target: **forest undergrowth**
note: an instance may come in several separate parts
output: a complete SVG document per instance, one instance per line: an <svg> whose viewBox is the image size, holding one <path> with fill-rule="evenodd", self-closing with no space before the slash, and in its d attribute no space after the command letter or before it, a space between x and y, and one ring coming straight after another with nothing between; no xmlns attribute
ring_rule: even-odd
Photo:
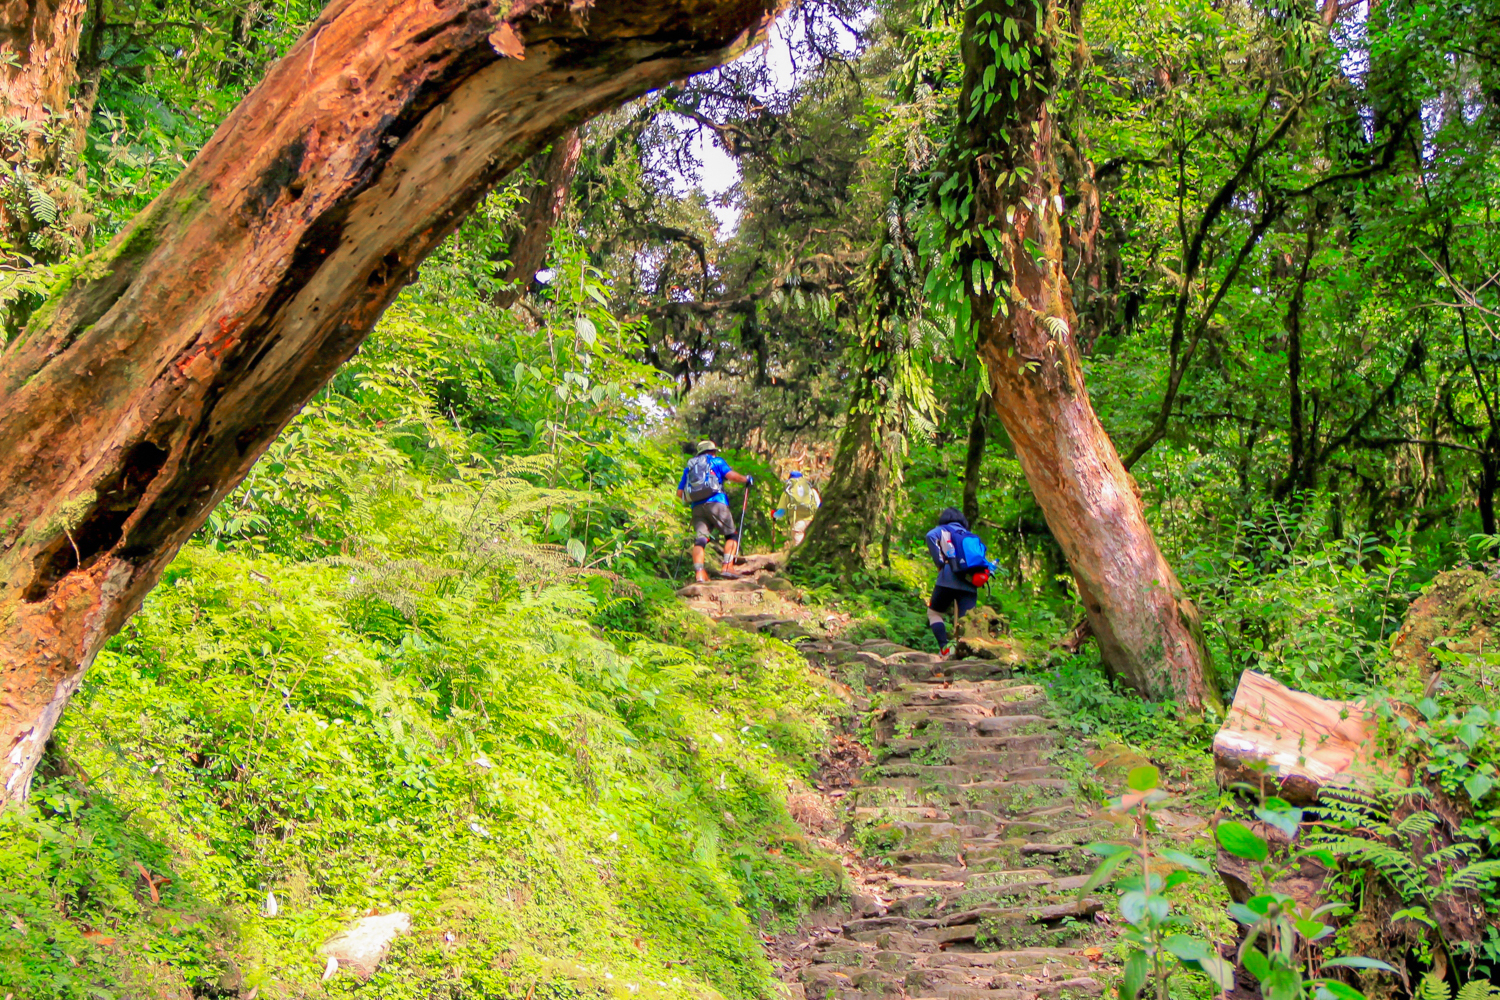
<svg viewBox="0 0 1500 1000"><path fill-rule="evenodd" d="M294 996L317 990L325 967L315 948L361 913L407 910L416 928L359 996L763 996L772 986L759 938L842 891L842 869L807 842L786 811L844 706L789 646L718 627L680 608L669 583L628 566L645 541L680 545L683 526L653 510L666 504L667 457L647 441L614 447L591 481L560 480L552 459L508 460L418 390L477 341L439 338L408 315L394 315L336 389L301 417L243 489L177 559L142 610L99 659L61 729L27 807L0 813L0 979L29 997ZM585 571L574 531L603 548L627 522L634 539ZM347 974L326 985L334 994L357 989ZM536 538L536 523L556 528L556 543Z"/></svg>
<svg viewBox="0 0 1500 1000"><path fill-rule="evenodd" d="M673 592L693 576L688 513L672 494L698 438L758 481L748 495L730 491L749 551L784 544L779 481L795 467L826 493L805 557L786 569L810 620L854 643L877 639L937 651L924 607L936 576L922 538L950 506L966 510L997 565L980 600L1068 727L1059 766L1103 810L1098 760L1130 760L1141 798L1116 810L1147 827L1158 786L1195 814L1262 824L1235 845L1269 894L1281 874L1280 833L1314 842L1333 872L1328 891L1352 905L1326 926L1272 927L1270 908L1234 911L1217 885L1182 890L1199 933L1275 935L1310 971L1325 948L1380 957L1400 968L1349 967L1335 987L1264 957L1265 1000L1486 1000L1485 980L1500 981L1500 253L1493 221L1500 17L1494 4L1042 3L1020 19L988 5L807 0L784 14L778 48L605 110L489 190L428 258L354 358L338 370L177 555L143 605L88 669L25 800L0 809L0 1000L277 999L319 994L408 999L778 996L764 942L849 894L839 860L797 828L794 807L832 734L868 734L852 672L824 677L792 645L719 627ZM324 13L322 4L90 0L68 107L10 108L0 117L0 344L9 353L46 326L68 289L94 282L112 239L166 189L276 60ZM1063 529L1127 524L1138 549L1159 554L1202 623L1188 672L1228 703L1247 670L1318 697L1370 704L1398 778L1306 811L1215 783L1210 743L1225 714L1211 696L1192 704L1125 677L1079 629L1087 615ZM996 411L995 390L1073 370L1088 439L1139 525L1044 511L1008 427L1051 426L1048 415ZM1165 959L1167 924L1146 921L1149 872L1109 908L1123 999L1202 1000L1209 974ZM413 925L372 979L327 976L319 946L363 914L409 912ZM1005 152L1055 172L1049 191L980 191L979 162ZM975 153L961 135L963 103L983 94L990 136L1050 136L1045 147ZM710 142L734 163L735 178L712 195L693 179ZM1006 270L1044 270L1055 294L1043 316ZM973 297L1030 325L979 334ZM86 558L65 527L49 557L64 576ZM1046 341L1009 377L1004 337ZM303 186L268 189L268 218L302 197ZM1160 578L1124 582L1155 597Z"/></svg>

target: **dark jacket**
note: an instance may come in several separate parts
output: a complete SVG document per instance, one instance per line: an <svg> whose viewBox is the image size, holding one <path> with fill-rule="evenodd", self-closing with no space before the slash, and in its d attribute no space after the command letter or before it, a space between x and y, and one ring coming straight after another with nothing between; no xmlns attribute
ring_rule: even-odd
<svg viewBox="0 0 1500 1000"><path fill-rule="evenodd" d="M937 586L964 593L977 593L977 588L972 584L959 578L953 571L942 552L940 543L942 532L951 525L968 530L969 524L963 514L954 508L947 508L939 515L939 524L928 532L926 538L929 555L940 569Z"/></svg>

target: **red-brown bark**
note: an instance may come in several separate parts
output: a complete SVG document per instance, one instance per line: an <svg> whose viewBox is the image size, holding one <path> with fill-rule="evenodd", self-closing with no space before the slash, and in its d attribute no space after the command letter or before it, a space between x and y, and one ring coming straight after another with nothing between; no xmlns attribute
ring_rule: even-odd
<svg viewBox="0 0 1500 1000"><path fill-rule="evenodd" d="M1072 569L1089 622L1107 667L1119 678L1149 698L1173 697L1195 710L1220 700L1196 611L1157 546L1127 471L1092 409L1083 380L1071 291L1063 264L1062 202L1054 141L1054 114L1047 97L1057 86L1054 41L1061 13L1051 0L986 0L968 9L964 31L965 78L959 110L964 154L958 166L974 196L968 239L958 261L965 274L981 352L990 373L992 397L1032 491ZM1031 77L1008 68L984 38L997 38L1002 23L1020 35L1008 45L1031 52ZM975 265L994 268L994 281L972 280ZM984 85L985 70L994 68L993 84Z"/></svg>
<svg viewBox="0 0 1500 1000"><path fill-rule="evenodd" d="M353 352L419 263L496 182L567 129L653 87L724 62L755 41L777 12L776 0L611 0L590 6L567 0L520 0L505 11L486 0L337 0L235 111L184 173L104 252L85 261L0 357L0 701L0 782L9 798L22 796L52 727L101 645L133 613L174 553L248 470L289 419Z"/></svg>
<svg viewBox="0 0 1500 1000"><path fill-rule="evenodd" d="M87 30L97 23L97 11L85 0L0 0L0 117L23 126L0 152L9 164L0 187L0 234L13 248L6 256L21 253L33 258L53 259L72 246L87 225L77 212L82 190L80 181L67 178L77 163L97 91L97 74L80 75L80 52ZM33 241L32 234L54 225L52 238Z"/></svg>
<svg viewBox="0 0 1500 1000"><path fill-rule="evenodd" d="M494 295L495 306L507 309L526 293L537 272L544 266L552 229L565 208L582 149L582 137L579 129L572 127L555 140L527 202L516 237L510 250L510 265L499 277L508 284Z"/></svg>

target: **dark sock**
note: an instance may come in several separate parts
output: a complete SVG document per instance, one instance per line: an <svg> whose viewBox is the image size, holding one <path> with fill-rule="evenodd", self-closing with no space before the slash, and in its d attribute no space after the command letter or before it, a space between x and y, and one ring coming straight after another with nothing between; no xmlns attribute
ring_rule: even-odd
<svg viewBox="0 0 1500 1000"><path fill-rule="evenodd" d="M930 626L937 641L940 650L947 646L947 631L945 622L930 622Z"/></svg>

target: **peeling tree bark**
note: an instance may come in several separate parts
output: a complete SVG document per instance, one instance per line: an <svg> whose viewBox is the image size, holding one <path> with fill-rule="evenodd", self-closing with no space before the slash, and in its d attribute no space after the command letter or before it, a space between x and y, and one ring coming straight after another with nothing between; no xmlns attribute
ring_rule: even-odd
<svg viewBox="0 0 1500 1000"><path fill-rule="evenodd" d="M495 306L507 309L526 294L533 279L545 263L552 229L565 208L582 149L582 138L579 128L570 128L554 141L541 173L530 195L519 227L510 249L510 265L498 277L508 284L494 295Z"/></svg>
<svg viewBox="0 0 1500 1000"><path fill-rule="evenodd" d="M80 50L97 32L100 10L85 0L0 0L0 117L22 124L25 130L0 151L12 163L3 180L10 196L0 207L0 235L13 247L2 255L16 261L18 252L34 259L53 260L83 236L88 224L73 216L81 194L81 176L71 186L63 180L75 169L97 96L98 72L80 75ZM50 226L58 227L53 239L33 241L31 235ZM33 210L38 190L54 207Z"/></svg>
<svg viewBox="0 0 1500 1000"><path fill-rule="evenodd" d="M1040 508L1068 560L1105 663L1116 676L1148 698L1172 697L1193 710L1220 701L1197 613L1156 544L1129 476L1091 406L1083 381L1070 286L1065 272L1059 175L1054 147L1054 114L1046 98L1057 86L1055 38L1062 13L1052 0L983 0L967 9L963 39L965 74L959 111L962 184L954 200L974 194L967 239L958 261L966 280L981 352L990 373L993 400ZM990 48L1002 25L1018 34L1005 51L1029 51L1028 69ZM975 267L994 269L992 281L974 281Z"/></svg>
<svg viewBox="0 0 1500 1000"><path fill-rule="evenodd" d="M106 251L87 259L0 357L0 779L8 799L22 797L51 729L99 648L135 610L175 552L246 473L285 424L353 352L420 262L495 183L569 127L656 86L725 62L760 37L776 13L778 0L605 0L592 6L566 0L519 0L504 12L488 0L337 0L222 126L193 163Z"/></svg>

